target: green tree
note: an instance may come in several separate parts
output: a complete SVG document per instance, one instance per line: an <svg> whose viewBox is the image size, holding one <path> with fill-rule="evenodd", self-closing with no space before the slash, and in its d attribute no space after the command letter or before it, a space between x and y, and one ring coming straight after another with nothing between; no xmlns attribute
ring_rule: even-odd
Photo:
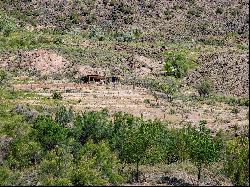
<svg viewBox="0 0 250 187"><path fill-rule="evenodd" d="M249 185L249 142L248 137L242 135L240 136L233 138L235 139L229 140L226 144L225 154L224 169L226 174L231 178L235 185L240 186L245 186Z"/></svg>
<svg viewBox="0 0 250 187"><path fill-rule="evenodd" d="M139 165L140 163L143 159L145 154L147 143L139 132L140 132L140 126L142 122L143 121L138 118L134 118L132 115L128 114L125 114L120 112L115 114L115 116L113 136L112 141L111 139L113 149L118 151L119 158L124 162L127 163L135 163L136 165L136 179L138 182L139 178Z"/></svg>
<svg viewBox="0 0 250 187"><path fill-rule="evenodd" d="M162 139L163 143L163 144L161 147L161 148L165 153L165 157L164 155L163 160L168 164L179 161L183 161L187 159L188 158L187 147L187 138L185 134L185 128L182 128L178 129L168 129L164 134L164 138Z"/></svg>
<svg viewBox="0 0 250 187"><path fill-rule="evenodd" d="M38 170L39 176L39 181L41 185L48 185L67 186L72 185L71 178L72 173L75 167L74 160L72 154L70 154L70 152L67 147L63 146L60 147L56 146L55 149L48 151L46 155L44 156L43 160L39 166Z"/></svg>
<svg viewBox="0 0 250 187"><path fill-rule="evenodd" d="M120 164L118 159L114 153L113 154L108 145L104 140L97 144L94 144L93 140L89 140L82 148L79 153L77 159L76 164L76 168L73 172L71 180L74 185L103 185L118 184L123 181L123 177L119 173Z"/></svg>
<svg viewBox="0 0 250 187"><path fill-rule="evenodd" d="M222 140L219 133L214 138L211 134L209 129L205 128L206 121L200 121L199 127L198 129L190 126L190 124L186 130L187 150L187 152L190 160L195 164L198 169L198 181L200 180L201 176L201 172L203 167L208 165L219 160L222 149Z"/></svg>
<svg viewBox="0 0 250 187"><path fill-rule="evenodd" d="M116 113L115 116L113 136L111 140L111 144L114 150L118 151L119 158L126 163L132 163L136 165L136 181L139 181L139 165L143 163L150 163L152 164L157 163L162 160L164 153L163 149L164 145L164 129L160 121L144 121L143 119L134 117L130 114Z"/></svg>
<svg viewBox="0 0 250 187"><path fill-rule="evenodd" d="M34 132L36 138L46 150L50 150L54 148L56 147L54 146L67 142L69 131L67 128L63 128L62 126L55 122L53 120L50 116L38 116L33 126Z"/></svg>
<svg viewBox="0 0 250 187"><path fill-rule="evenodd" d="M80 115L77 116L74 125L73 131L73 135L75 139L79 141L83 144L89 139L93 139L94 142L97 143L102 140L107 139L109 138L111 129L112 129L112 124L109 118L109 116L108 111L104 109L104 110L101 111L97 111L85 112Z"/></svg>

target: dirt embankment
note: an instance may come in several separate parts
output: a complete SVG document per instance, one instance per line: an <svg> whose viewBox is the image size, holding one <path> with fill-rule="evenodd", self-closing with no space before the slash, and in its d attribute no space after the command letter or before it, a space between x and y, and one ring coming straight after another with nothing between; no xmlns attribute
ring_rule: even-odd
<svg viewBox="0 0 250 187"><path fill-rule="evenodd" d="M42 77L46 77L63 78L63 77L68 75L72 70L73 64L68 61L62 57L51 51L46 50L42 49L38 49L40 50L24 51L20 50L15 52L11 52L1 55L0 60L0 67L6 68L10 71L14 72L18 71L20 75L24 75Z"/></svg>

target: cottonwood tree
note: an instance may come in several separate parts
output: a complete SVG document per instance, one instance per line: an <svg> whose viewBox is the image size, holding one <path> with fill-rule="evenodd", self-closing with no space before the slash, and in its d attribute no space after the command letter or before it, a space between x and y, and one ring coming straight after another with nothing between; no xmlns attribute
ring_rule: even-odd
<svg viewBox="0 0 250 187"><path fill-rule="evenodd" d="M162 137L163 128L161 123L157 121L149 121L147 122L140 118L134 117L128 114L117 113L115 116L113 138L111 139L111 143L114 149L118 151L119 158L126 163L131 163L136 165L136 181L139 182L139 164L150 162L151 163L157 163L161 158L163 151L161 151L160 142L163 136Z"/></svg>
<svg viewBox="0 0 250 187"><path fill-rule="evenodd" d="M85 112L79 115L77 115L74 123L73 134L74 138L83 144L90 139L91 139L96 143L97 143L102 140L107 139L109 138L111 129L112 129L112 124L109 118L109 115L107 110L103 109L102 111L97 111Z"/></svg>
<svg viewBox="0 0 250 187"><path fill-rule="evenodd" d="M46 150L50 150L54 148L55 148L55 146L63 143L68 141L67 140L69 135L69 130L66 128L64 128L53 120L51 116L38 116L33 126L34 132L33 130L34 135L36 138Z"/></svg>
<svg viewBox="0 0 250 187"><path fill-rule="evenodd" d="M201 176L201 172L203 167L208 165L219 160L222 149L222 140L220 136L220 134L218 134L214 137L211 135L210 130L205 127L206 122L204 121L200 121L199 126L199 128L195 128L190 126L190 124L187 128L186 134L187 146L187 152L189 156L189 159L194 163L198 170L198 181L200 180Z"/></svg>
<svg viewBox="0 0 250 187"><path fill-rule="evenodd" d="M79 152L76 158L76 168L72 173L71 180L74 185L101 185L118 184L123 181L123 177L119 174L119 170L121 165L116 155L111 151L107 142L102 141L97 144L94 143L93 140L88 140L90 141L86 142Z"/></svg>

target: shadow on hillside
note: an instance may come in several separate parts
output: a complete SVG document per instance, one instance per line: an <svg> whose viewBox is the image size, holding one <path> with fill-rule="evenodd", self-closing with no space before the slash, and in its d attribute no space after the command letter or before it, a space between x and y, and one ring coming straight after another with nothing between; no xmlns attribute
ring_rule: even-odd
<svg viewBox="0 0 250 187"><path fill-rule="evenodd" d="M162 176L161 179L162 183L168 183L169 185L178 186L192 186L194 185L186 182L182 179L177 179L176 177Z"/></svg>

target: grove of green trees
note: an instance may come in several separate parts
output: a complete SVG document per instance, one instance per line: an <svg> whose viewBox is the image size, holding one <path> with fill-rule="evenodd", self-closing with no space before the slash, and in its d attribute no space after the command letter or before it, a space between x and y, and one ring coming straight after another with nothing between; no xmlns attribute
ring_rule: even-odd
<svg viewBox="0 0 250 187"><path fill-rule="evenodd" d="M200 180L203 175L202 170L213 163L219 162L223 165L224 173L235 185L248 185L249 178L248 177L249 162L248 155L249 145L247 136L243 135L229 139L224 139L220 132L216 134L212 134L206 126L206 121L200 121L199 127L195 127L190 124L185 125L181 128L170 128L166 122L155 120L147 120L126 113L118 112L111 116L107 110L76 113L70 108L62 106L53 114L41 114L36 118L34 122L27 122L25 118L19 114L11 114L13 121L7 124L1 122L1 137L10 138L10 142L7 147L1 139L1 150L5 154L1 154L0 167L0 185L112 185L126 183L133 181L138 183L141 178L140 166L144 165L167 164L189 160L196 166L197 172L197 179ZM130 173L123 171L126 165L133 165L136 170ZM1 111L1 117L11 115Z"/></svg>

